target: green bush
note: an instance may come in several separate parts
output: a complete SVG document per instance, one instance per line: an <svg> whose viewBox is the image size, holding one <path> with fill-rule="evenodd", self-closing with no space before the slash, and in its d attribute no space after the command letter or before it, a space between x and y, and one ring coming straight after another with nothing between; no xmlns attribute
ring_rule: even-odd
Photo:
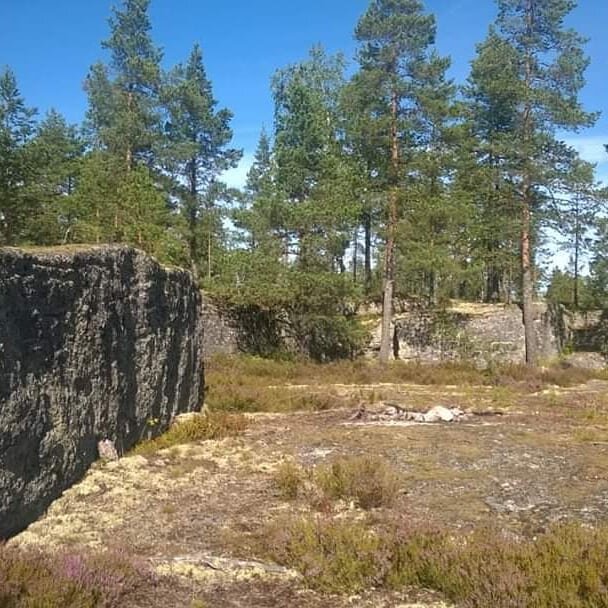
<svg viewBox="0 0 608 608"><path fill-rule="evenodd" d="M269 532L266 539L268 552L272 558L278 562L297 569L304 577L310 588L327 593L355 593L368 588L374 583L377 570L377 562L381 547L381 540L363 526L346 522L336 522L320 518L307 518L277 522Z"/></svg>
<svg viewBox="0 0 608 608"><path fill-rule="evenodd" d="M118 552L93 553L64 550L54 553L47 553L33 548L23 549L0 547L0 607L5 608L119 608L128 604L126 599L144 587L149 587L155 584L153 576L146 568Z"/></svg>
<svg viewBox="0 0 608 608"><path fill-rule="evenodd" d="M312 589L330 593L354 593L371 586L393 589L412 587L435 590L463 608L608 608L608 526L592 529L574 524L556 526L537 539L511 539L504 536L499 529L484 528L470 534L452 533L446 530L432 530L404 524L386 526L375 532L370 530L361 522L334 521L322 518L304 518L275 524L267 535L265 552L278 562L298 570Z"/></svg>
<svg viewBox="0 0 608 608"><path fill-rule="evenodd" d="M370 509L380 507L389 507L393 505L399 494L402 484L399 474L395 471L391 465L381 458L365 456L339 459L328 465L318 467L313 474L315 482L328 498L335 500L343 499L356 501L357 506L363 509Z"/></svg>
<svg viewBox="0 0 608 608"><path fill-rule="evenodd" d="M297 498L304 481L304 474L301 468L291 461L284 461L278 468L274 478L274 483L278 490L281 497L286 500L294 500Z"/></svg>
<svg viewBox="0 0 608 608"><path fill-rule="evenodd" d="M143 455L148 455L173 446L208 440L215 440L238 435L246 429L248 424L246 417L242 415L223 412L207 412L203 414L195 414L186 420L177 422L171 426L167 432L153 439L142 442L134 448L133 453Z"/></svg>

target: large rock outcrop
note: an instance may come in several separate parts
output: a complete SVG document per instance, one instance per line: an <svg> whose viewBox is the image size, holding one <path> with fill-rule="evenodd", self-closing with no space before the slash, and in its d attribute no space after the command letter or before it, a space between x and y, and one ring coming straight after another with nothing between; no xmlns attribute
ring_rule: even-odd
<svg viewBox="0 0 608 608"><path fill-rule="evenodd" d="M495 363L508 363L523 364L525 360L525 336L521 309L515 305L487 304L456 302L444 309L436 309L411 302L401 306L394 318L394 331L393 348L395 358L431 363L442 361L468 361L482 367ZM557 357L562 346L564 330L562 326L564 322L559 310L552 309L539 301L535 306L535 328L540 356L545 359ZM381 328L380 320L374 322L370 327L372 338L367 355L374 356L379 349Z"/></svg>
<svg viewBox="0 0 608 608"><path fill-rule="evenodd" d="M466 361L483 368L493 364L525 364L525 339L522 310L518 305L488 304L457 301L446 307L435 307L413 300L394 300L395 313L393 319L393 356L398 359L426 363L446 361ZM223 306L204 295L205 355L246 353L263 356L280 351L302 354L311 354L289 331L290 322L281 312ZM574 331L569 317L561 307L549 306L544 302L535 302L535 328L540 357L545 360L556 358L568 342L577 343L570 335ZM363 355L372 358L378 357L381 334L381 306L370 304L359 309L360 321L370 336ZM591 334L597 339L597 318L593 326L581 325L576 335Z"/></svg>
<svg viewBox="0 0 608 608"><path fill-rule="evenodd" d="M10 536L32 522L64 490L81 477L98 455L98 441L111 440L122 453L147 435L165 430L176 414L200 409L203 398L201 296L189 272L165 269L143 253L127 248L109 247L27 253L17 250L0 250L0 538Z"/></svg>

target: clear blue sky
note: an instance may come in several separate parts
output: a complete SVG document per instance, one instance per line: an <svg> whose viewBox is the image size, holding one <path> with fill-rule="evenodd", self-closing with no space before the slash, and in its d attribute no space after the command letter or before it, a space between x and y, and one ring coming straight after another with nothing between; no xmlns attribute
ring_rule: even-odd
<svg viewBox="0 0 608 608"><path fill-rule="evenodd" d="M351 58L354 48L352 33L357 20L368 4L367 0L236 0L231 2L212 0L152 0L151 13L154 40L164 49L166 66L185 60L193 44L198 41L203 47L207 69L219 102L234 112L235 143L250 155L254 148L261 125L271 126L273 114L268 82L275 69L305 57L312 44L321 43L331 52L342 50ZM90 64L105 57L99 42L108 36L108 18L111 6L120 2L109 0L0 0L0 67L7 64L15 71L22 91L28 103L44 111L54 106L73 122L81 121L86 105L82 84ZM608 16L608 0L580 0L580 7L571 15L570 24L591 39L587 49L592 61L583 98L589 109L604 110L604 115L595 128L568 139L590 160L600 162L599 175L608 180L608 157L604 155L602 143L608 143L608 37L605 32ZM427 0L428 10L436 14L438 22L438 46L441 53L450 55L453 61L452 74L459 82L465 80L476 43L483 39L495 14L495 0ZM244 168L232 176L238 182Z"/></svg>

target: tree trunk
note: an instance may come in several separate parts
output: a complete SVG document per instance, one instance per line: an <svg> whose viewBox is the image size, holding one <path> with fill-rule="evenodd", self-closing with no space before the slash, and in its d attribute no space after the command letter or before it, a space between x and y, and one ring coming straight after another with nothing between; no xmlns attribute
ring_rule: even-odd
<svg viewBox="0 0 608 608"><path fill-rule="evenodd" d="M207 275L209 280L212 276L212 234L210 229L208 236L208 269Z"/></svg>
<svg viewBox="0 0 608 608"><path fill-rule="evenodd" d="M526 355L526 365L533 366L537 364L537 349L533 303L534 297L533 255L531 240L532 223L531 218L532 193L533 187L530 168L532 150L531 145L533 122L531 97L532 83L532 62L531 51L526 52L525 73L525 89L526 99L523 117L523 152L525 156L523 174L521 245L521 257L522 269L521 286ZM534 24L533 7L533 0L527 0L526 12L528 40L532 38Z"/></svg>
<svg viewBox="0 0 608 608"><path fill-rule="evenodd" d="M500 300L500 292L501 288L500 283L500 270L492 263L487 269L485 301L487 303L493 303Z"/></svg>
<svg viewBox="0 0 608 608"><path fill-rule="evenodd" d="M385 364L390 360L391 350L393 346L393 339L391 331L392 327L392 303L394 287L394 281L385 277L383 289L383 310L381 334L380 361Z"/></svg>
<svg viewBox="0 0 608 608"><path fill-rule="evenodd" d="M391 102L391 179L392 185L389 195L388 205L387 234L384 269L383 300L383 310L380 355L380 362L386 364L390 359L393 344L392 325L395 264L394 254L396 230L398 218L398 190L399 168L398 125L398 101L397 92L393 90Z"/></svg>
<svg viewBox="0 0 608 608"><path fill-rule="evenodd" d="M358 269L358 247L359 229L358 225L355 229L353 239L353 255L352 259L353 273L353 282L356 286L358 275L357 277Z"/></svg>
<svg viewBox="0 0 608 608"><path fill-rule="evenodd" d="M529 189L524 195L522 217L521 258L522 256L522 300L526 355L526 363L532 366L537 364L537 351L534 312L534 287L531 256L531 219L529 195Z"/></svg>
<svg viewBox="0 0 608 608"><path fill-rule="evenodd" d="M574 271L573 302L575 310L579 310L580 299L579 296L579 279L580 251L581 233L580 220L579 197L577 193L575 201L575 240L574 263Z"/></svg>
<svg viewBox="0 0 608 608"><path fill-rule="evenodd" d="M126 168L127 172L130 172L133 166L133 141L127 141L127 146L125 158L126 162ZM127 96L127 102L128 112L130 116L132 114L133 104L133 93L130 89Z"/></svg>
<svg viewBox="0 0 608 608"><path fill-rule="evenodd" d="M371 215L369 211L364 213L364 273L365 293L369 294L371 290L372 277L371 260L371 242L372 238Z"/></svg>
<svg viewBox="0 0 608 608"><path fill-rule="evenodd" d="M189 248L189 254L191 270L195 278L198 278L198 268L197 263L198 257L198 241L197 234L198 218L197 207L198 189L196 165L196 159L191 159L189 169L189 179L190 207L188 216L189 240L188 244Z"/></svg>

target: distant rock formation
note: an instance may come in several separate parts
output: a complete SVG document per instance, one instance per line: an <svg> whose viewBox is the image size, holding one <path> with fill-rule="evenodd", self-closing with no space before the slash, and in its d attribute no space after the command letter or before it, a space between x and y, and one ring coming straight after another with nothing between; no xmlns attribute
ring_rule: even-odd
<svg viewBox="0 0 608 608"><path fill-rule="evenodd" d="M429 363L444 361L468 361L484 368L491 363L525 363L525 342L522 311L517 305L490 304L455 302L446 308L433 308L412 302L401 306L394 318L394 356L399 359ZM563 318L559 310L554 310L539 301L535 306L536 317L535 326L540 356L546 359L558 357L564 340ZM381 327L379 321L368 324L372 337L367 355L373 357L379 348Z"/></svg>
<svg viewBox="0 0 608 608"><path fill-rule="evenodd" d="M145 254L125 247L72 248L29 253L10 249L0 250L0 538L9 537L37 518L55 498L78 479L98 457L98 443L109 440L121 454L141 439L166 429L177 413L200 410L203 399L201 295L189 272L165 269Z"/></svg>

